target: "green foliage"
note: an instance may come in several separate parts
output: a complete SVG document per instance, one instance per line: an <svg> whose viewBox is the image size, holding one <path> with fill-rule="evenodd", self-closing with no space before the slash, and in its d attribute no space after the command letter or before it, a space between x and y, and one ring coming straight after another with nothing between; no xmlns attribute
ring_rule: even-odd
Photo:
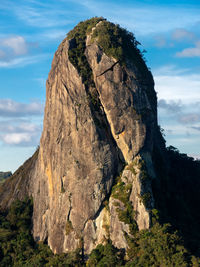
<svg viewBox="0 0 200 267"><path fill-rule="evenodd" d="M137 233L133 239L129 238L129 248L127 252L129 257L129 261L125 266L139 266L143 267L148 266L157 266L157 267L161 266L165 267L172 266L191 266L190 255L183 246L183 242L176 232L173 232L171 227L168 223L162 226L157 223L149 230L143 230Z"/></svg>
<svg viewBox="0 0 200 267"><path fill-rule="evenodd" d="M135 163L133 162L129 164L126 168L126 169L131 171L135 176L136 174L135 167Z"/></svg>
<svg viewBox="0 0 200 267"><path fill-rule="evenodd" d="M42 243L41 242L37 244L35 243L31 234L32 222L32 200L27 198L23 201L15 201L11 206L8 212L4 213L0 213L0 266L4 267L13 266L19 266L17 267L25 266L30 267L41 266L84 266L79 250L69 254L54 255L48 246Z"/></svg>
<svg viewBox="0 0 200 267"><path fill-rule="evenodd" d="M183 238L185 247L193 254L199 257L200 255L200 230L199 232L200 218L199 206L200 200L200 162L184 154L179 153L178 149L171 146L161 154L158 149L154 149L153 155L153 159L158 179L153 179L153 193L157 210L159 210L159 221L162 223L169 223L180 232Z"/></svg>
<svg viewBox="0 0 200 267"><path fill-rule="evenodd" d="M124 255L123 251L120 251L112 245L111 241L108 241L106 245L101 245L103 244L98 245L92 252L87 262L86 266L93 267L97 266L98 267L107 267L124 266Z"/></svg>
<svg viewBox="0 0 200 267"><path fill-rule="evenodd" d="M175 266L173 267L199 266L200 259L190 255L183 245L183 241L177 233L173 231L171 226L168 224L161 225L156 223L150 230L143 230L139 232L135 233L133 237L126 236L128 243L129 247L127 251L127 255L124 254L123 251L119 250L112 245L110 241L105 245L99 245L92 251L86 264L86 266L124 266L147 267L152 267L150 266L160 267L160 266L164 267Z"/></svg>
<svg viewBox="0 0 200 267"><path fill-rule="evenodd" d="M125 64L126 62L131 60L132 61L142 70L147 70L146 65L143 59L143 55L139 49L138 50L138 45L140 44L135 38L133 34L125 29L121 28L119 25L103 20L94 31L92 35L92 40L96 40L98 44L108 56L113 57L118 60L121 64Z"/></svg>
<svg viewBox="0 0 200 267"><path fill-rule="evenodd" d="M93 27L95 27L98 23L98 26L93 31L91 40L96 42L108 56L113 57L122 65L128 62L131 62L138 68L140 77L141 79L145 79L149 77L150 73L147 68L143 57L143 53L138 49L139 42L135 38L133 34L125 29L121 28L120 26L107 21L101 17L95 17L79 23L73 30L68 33L67 38L70 42L68 53L69 59L70 61L75 67L82 78L82 81L85 85L87 90L95 86L92 71L85 55L86 43L86 38L87 34L91 33ZM91 94L91 100L95 102L97 101L97 96ZM155 98L155 95L152 97Z"/></svg>
<svg viewBox="0 0 200 267"><path fill-rule="evenodd" d="M69 60L75 67L78 71L81 77L82 77L82 81L85 85L87 89L90 87L95 87L93 79L93 74L86 57L84 53L85 52L86 44L85 45L86 40L86 36L98 22L102 20L104 18L99 18L95 17L93 18L79 23L73 30L68 33L67 37L69 40L72 39L71 44L68 51Z"/></svg>
<svg viewBox="0 0 200 267"><path fill-rule="evenodd" d="M11 266L25 266L30 267L41 266L86 266L97 266L101 267L108 266L134 266L138 267L153 266L161 266L165 267L172 266L192 266L194 267L199 266L200 259L188 253L188 251L184 248L182 240L176 232L174 232L169 224L164 224L163 226L156 222L150 230L145 230L134 233L133 237L126 235L129 247L125 256L125 250L119 250L113 246L109 239L105 245L100 244L92 251L86 263L83 261L80 249L68 254L64 254L54 255L48 246L40 242L36 244L33 239L31 233L32 202L29 198L22 201L17 201L12 204L10 210L6 213L0 213L0 266L4 267ZM159 213L155 210L151 210L157 217ZM127 217L131 217L130 213Z"/></svg>
<svg viewBox="0 0 200 267"><path fill-rule="evenodd" d="M125 204L129 201L130 193L131 193L131 189L130 185L125 185L125 183L120 180L118 183L113 186L112 191L112 197L116 198L117 199L118 199Z"/></svg>
<svg viewBox="0 0 200 267"><path fill-rule="evenodd" d="M135 218L135 215L132 204L129 200L132 188L132 185L130 184L125 185L125 183L121 181L121 177L118 177L116 180L116 184L113 186L111 196L114 198L119 200L124 204L123 207L120 206L118 202L116 202L116 210L118 214L119 220L129 225L129 230L131 234L134 234L138 229L137 225L134 218Z"/></svg>

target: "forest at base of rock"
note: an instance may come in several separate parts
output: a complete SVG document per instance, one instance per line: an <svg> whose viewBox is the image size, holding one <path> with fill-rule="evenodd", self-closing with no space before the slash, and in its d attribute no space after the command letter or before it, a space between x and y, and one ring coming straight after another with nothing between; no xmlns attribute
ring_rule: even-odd
<svg viewBox="0 0 200 267"><path fill-rule="evenodd" d="M80 247L75 252L63 254L54 255L47 244L41 242L37 243L34 240L31 233L32 225L32 217L33 205L32 200L27 198L23 201L15 201L11 206L8 211L0 214L0 265L3 266L142 266L200 266L200 235L199 231L200 215L199 209L200 197L200 181L199 177L200 169L200 162L180 153L174 146L167 148L167 155L170 166L170 170L167 177L164 175L165 171L162 164L156 165L161 167L158 171L160 178L153 186L154 195L157 205L153 211L152 226L149 230L138 231L133 238L127 237L129 247L126 252L122 249L120 250L113 246L109 239L105 240L104 244L100 244L93 250L89 256L83 254L81 242ZM159 160L155 158L155 162Z"/></svg>

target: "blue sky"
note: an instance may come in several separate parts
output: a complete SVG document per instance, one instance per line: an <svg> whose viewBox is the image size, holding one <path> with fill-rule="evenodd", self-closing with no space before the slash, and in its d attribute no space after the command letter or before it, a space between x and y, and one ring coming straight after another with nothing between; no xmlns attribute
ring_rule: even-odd
<svg viewBox="0 0 200 267"><path fill-rule="evenodd" d="M59 44L69 31L80 21L96 16L102 16L115 23L119 24L135 34L137 40L141 42L141 50L145 49L147 53L145 55L147 63L153 74L155 82L155 88L158 94L159 123L165 131L167 145L173 145L183 152L196 157L200 157L200 15L200 1L170 0L144 0L138 1L130 0L126 1L118 0L102 1L92 0L50 0L46 1L38 0L0 0L0 134L0 171L15 170L34 152L39 143L42 127L45 98L45 83L50 69L53 56Z"/></svg>

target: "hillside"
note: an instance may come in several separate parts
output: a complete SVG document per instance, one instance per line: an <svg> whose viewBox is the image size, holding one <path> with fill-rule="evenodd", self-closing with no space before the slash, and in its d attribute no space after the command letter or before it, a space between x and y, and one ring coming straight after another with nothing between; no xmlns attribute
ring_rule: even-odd
<svg viewBox="0 0 200 267"><path fill-rule="evenodd" d="M4 182L7 178L11 176L13 174L9 171L7 172L0 172L0 183Z"/></svg>

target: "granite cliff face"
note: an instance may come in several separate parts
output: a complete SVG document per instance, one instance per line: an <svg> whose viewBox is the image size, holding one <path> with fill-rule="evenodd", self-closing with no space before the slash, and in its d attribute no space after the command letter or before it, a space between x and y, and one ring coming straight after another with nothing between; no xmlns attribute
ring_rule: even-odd
<svg viewBox="0 0 200 267"><path fill-rule="evenodd" d="M132 236L137 228L142 229L149 228L151 224L151 210L154 206L151 182L155 177L152 161L152 150L156 143L157 123L157 105L153 79L132 39L130 41L130 47L133 51L133 57L126 56L126 51L122 51L121 56L110 55L100 41L101 37L98 31L111 26L119 31L119 27L101 19L94 19L83 23L62 42L55 54L46 85L46 101L43 131L37 156L31 164L31 170L22 183L27 186L25 193L33 197L34 204L33 221L33 234L36 241L47 241L52 250L56 253L71 251L81 247L86 254L109 237L117 248L128 248L127 235ZM1 208L9 205L10 201L1 201ZM88 69L84 74L81 65L84 61ZM11 199L24 197L15 193ZM83 30L84 35L81 31L81 27L88 30ZM81 44L77 43L79 37Z"/></svg>

